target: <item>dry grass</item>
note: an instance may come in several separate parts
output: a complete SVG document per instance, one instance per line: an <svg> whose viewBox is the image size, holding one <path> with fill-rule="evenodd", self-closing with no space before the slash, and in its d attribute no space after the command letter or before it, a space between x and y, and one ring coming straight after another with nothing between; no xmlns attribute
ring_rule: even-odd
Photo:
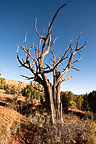
<svg viewBox="0 0 96 144"><path fill-rule="evenodd" d="M56 125L52 126L50 123L50 117L49 117L45 114L43 114L37 113L34 118L31 114L29 118L28 118L11 109L7 107L0 106L0 144L96 144L96 123L91 120L85 120L81 119L76 116L70 115L68 114L64 115L64 121L62 125L61 125L59 121L58 121ZM12 100L13 100L13 96L9 95L2 94L3 91L0 91L0 100L3 100L1 101L6 102L7 99L11 99L10 101L7 101L11 104L11 108L12 106L11 100ZM24 99L19 99L22 100Z"/></svg>
<svg viewBox="0 0 96 144"><path fill-rule="evenodd" d="M25 117L13 110L0 106L0 144L46 144L44 143L52 144L58 144L56 143L63 144L94 144L96 143L95 139L96 137L95 132L96 134L96 126L95 122L94 125L91 121L87 121L81 120L75 116L66 115L64 118L64 121L62 125L60 125L59 121L56 125L52 126L48 121L48 118L46 122L45 121L45 120L41 118L38 122L38 118L34 117L33 120L31 119L30 118L31 122Z"/></svg>

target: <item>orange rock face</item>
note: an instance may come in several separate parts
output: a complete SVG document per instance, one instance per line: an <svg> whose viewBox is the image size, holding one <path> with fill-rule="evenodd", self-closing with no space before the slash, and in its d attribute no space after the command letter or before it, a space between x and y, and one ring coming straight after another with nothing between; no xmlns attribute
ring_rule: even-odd
<svg viewBox="0 0 96 144"><path fill-rule="evenodd" d="M27 84L23 82L13 80L9 80L5 79L4 82L9 85L12 86L16 85L15 86L15 87L20 88L24 88Z"/></svg>

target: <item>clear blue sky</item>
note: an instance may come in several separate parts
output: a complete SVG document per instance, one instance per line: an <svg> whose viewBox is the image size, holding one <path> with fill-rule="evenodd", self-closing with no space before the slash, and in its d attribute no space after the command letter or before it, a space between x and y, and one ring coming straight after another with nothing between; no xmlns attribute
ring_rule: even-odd
<svg viewBox="0 0 96 144"><path fill-rule="evenodd" d="M26 32L28 32L28 42L29 44L33 42L38 42L38 39L34 29L35 18L36 19L37 17L38 21L37 25L39 32L43 32L44 26L46 30L48 25L48 24L51 20L52 17L59 6L60 6L67 1L64 0L0 0L0 68L2 73L2 77L4 77L8 79L12 79L16 80L25 81L20 75L22 74L31 76L31 73L24 69L25 68L20 68L18 67L19 65L16 58L16 45L21 43L24 39ZM64 83L63 84L61 90L70 90L75 93L78 94L89 92L93 90L96 90L96 0L72 0L72 2L65 7L65 8L61 10L57 17L52 30L55 35L55 36L59 36L59 38L55 44L54 47L56 47L56 51L57 53L61 51L63 51L68 47L70 39L72 39L76 40L80 32L82 32L81 38L81 42L83 42L87 37L88 39L88 44L86 48L82 51L82 59L77 65L77 66L80 70L80 72L73 71L69 72L68 76L70 75L74 75L75 77L71 80Z"/></svg>

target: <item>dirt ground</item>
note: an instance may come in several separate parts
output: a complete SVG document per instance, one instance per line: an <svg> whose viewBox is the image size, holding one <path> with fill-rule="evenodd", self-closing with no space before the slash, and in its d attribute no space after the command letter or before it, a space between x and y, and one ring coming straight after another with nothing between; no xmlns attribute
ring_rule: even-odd
<svg viewBox="0 0 96 144"><path fill-rule="evenodd" d="M43 128L38 127L38 126L35 122L35 124L29 121L27 117L24 116L12 109L13 99L14 99L14 95L9 95L4 92L5 91L0 89L0 144L38 144L36 143L40 144L39 142L39 138L40 134L42 134L44 130ZM25 98L23 97L18 98L21 99L23 101L25 101Z"/></svg>
<svg viewBox="0 0 96 144"><path fill-rule="evenodd" d="M11 100L13 99L13 95L9 95L5 94L3 90L0 90L0 144L14 144L35 143L33 142L32 141L32 128L35 127L31 124L30 123L27 118L15 111L7 107L6 106L6 105L10 106L11 104ZM31 136L31 140L30 142L30 138ZM4 106L1 106L2 105Z"/></svg>
<svg viewBox="0 0 96 144"><path fill-rule="evenodd" d="M43 127L45 126L40 125L33 121L33 118L30 122L28 118L24 116L12 109L12 103L14 99L14 95L8 95L4 92L5 91L0 89L0 144L43 144L45 140L45 144L46 143L50 140L45 138L44 134L46 133L46 128ZM95 127L96 129L96 124L94 123L91 124L91 121L80 120L80 119L71 115L64 115L64 131L65 135L63 136L66 136L66 133L70 138L71 133L73 133L74 135L74 132L80 130L81 133L82 129L86 130L84 134L84 130L82 133L82 135L83 139L87 140L90 132L87 131L90 131L90 126L92 130L91 138L92 138L91 142L92 140L93 142L93 137L95 141L96 140L93 131L95 131L96 133ZM21 97L22 101L25 101L24 97ZM72 131L70 134L70 130L68 134L68 128ZM78 136L76 134L76 136L78 140ZM52 132L50 131L49 131L50 133ZM73 137L72 137L73 139L75 138ZM82 144L81 142L80 144ZM85 144L87 144L86 142ZM35 121L35 118L34 119Z"/></svg>

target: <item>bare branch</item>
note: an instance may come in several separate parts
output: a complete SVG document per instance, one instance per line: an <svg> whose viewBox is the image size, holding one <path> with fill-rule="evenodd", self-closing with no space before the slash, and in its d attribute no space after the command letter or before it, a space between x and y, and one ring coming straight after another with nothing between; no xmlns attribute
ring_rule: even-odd
<svg viewBox="0 0 96 144"><path fill-rule="evenodd" d="M41 38L39 43L38 50L38 58L40 55L40 50L41 42Z"/></svg>
<svg viewBox="0 0 96 144"><path fill-rule="evenodd" d="M53 64L54 64L54 60L53 60L50 58L49 58ZM47 73L46 71L45 73Z"/></svg>
<svg viewBox="0 0 96 144"><path fill-rule="evenodd" d="M21 65L22 66L28 69L29 69L24 63L23 64L19 57L18 52L18 50L20 46L17 46L17 58L19 62Z"/></svg>
<svg viewBox="0 0 96 144"><path fill-rule="evenodd" d="M77 40L76 45L76 51L78 48L79 43L80 39L81 32Z"/></svg>
<svg viewBox="0 0 96 144"><path fill-rule="evenodd" d="M84 44L82 47L75 49L74 53L73 51L72 53L72 43L70 43L70 52L71 52L67 66L65 68L61 73L59 79L58 77L57 85L60 80L61 82L61 80L68 70L69 71L71 68L78 71L80 70L76 68L73 68L75 67L70 65L73 64L79 61L80 61L81 57L80 59L80 51L79 53L80 49L80 48L84 48L86 46L87 42L86 40ZM73 62L72 61L73 57L77 52L79 54L79 58Z"/></svg>
<svg viewBox="0 0 96 144"><path fill-rule="evenodd" d="M39 38L45 40L45 37L44 36L40 36L39 32L38 31L36 26L37 24L37 18L35 24L35 29L37 34Z"/></svg>
<svg viewBox="0 0 96 144"><path fill-rule="evenodd" d="M77 71L81 71L80 70L74 67L70 67L73 69Z"/></svg>
<svg viewBox="0 0 96 144"><path fill-rule="evenodd" d="M22 62L25 63L23 57L20 55Z"/></svg>
<svg viewBox="0 0 96 144"><path fill-rule="evenodd" d="M59 7L54 16L50 24L49 23L48 33L50 33L50 31L54 22L55 19L60 10L66 6L67 4L71 2L71 0L67 2L66 3Z"/></svg>
<svg viewBox="0 0 96 144"><path fill-rule="evenodd" d="M73 76L69 77L71 78L66 78L61 81L61 84L63 82L71 79L75 77Z"/></svg>
<svg viewBox="0 0 96 144"><path fill-rule="evenodd" d="M86 38L84 45L83 44L80 48L76 48L79 50L83 49L87 44L88 43Z"/></svg>
<svg viewBox="0 0 96 144"><path fill-rule="evenodd" d="M47 49L43 54L44 56L49 53L51 40L51 35L50 33L49 37Z"/></svg>
<svg viewBox="0 0 96 144"><path fill-rule="evenodd" d="M35 45L35 50L36 60L37 58L37 47Z"/></svg>
<svg viewBox="0 0 96 144"><path fill-rule="evenodd" d="M61 58L61 59L57 61L56 65L54 66L53 70L59 66L59 63L60 65L62 61L68 58L68 54L66 57L66 55L70 49L70 45L69 48L68 47L64 54Z"/></svg>
<svg viewBox="0 0 96 144"><path fill-rule="evenodd" d="M81 55L79 51L76 52L79 54L79 58L73 62L72 61L71 65L81 60Z"/></svg>
<svg viewBox="0 0 96 144"><path fill-rule="evenodd" d="M47 36L46 34L46 38L43 38L41 37L38 32L37 33L39 37L40 37L42 38L40 39L44 39L44 42L42 48L42 55L44 56L49 53L49 50L52 43L51 42L51 32L50 32L55 19L57 15L60 10L61 9L66 6L69 2L72 2L70 1L67 2L60 7L59 7L54 16L51 22L51 24L49 24ZM45 50L46 44L47 46L48 38L49 40L48 46L46 52ZM38 30L36 29L35 27L36 31ZM36 28L36 23L35 26ZM51 44L50 45L50 43L51 43Z"/></svg>
<svg viewBox="0 0 96 144"><path fill-rule="evenodd" d="M30 77L22 75L19 76L21 76L27 79L28 80L36 78L34 77Z"/></svg>
<svg viewBox="0 0 96 144"><path fill-rule="evenodd" d="M46 67L50 69L50 66L49 65L45 63L45 65L48 66Z"/></svg>
<svg viewBox="0 0 96 144"><path fill-rule="evenodd" d="M25 36L25 41L24 41L26 44L27 38L28 31Z"/></svg>
<svg viewBox="0 0 96 144"><path fill-rule="evenodd" d="M60 65L62 61L68 58L68 54L66 57L67 52L69 51L70 47L65 51L65 52L61 59L58 61L57 62L54 66L53 69L52 69L45 71L44 72L44 73L48 73L53 71L55 69ZM54 63L54 62L50 57L49 59Z"/></svg>
<svg viewBox="0 0 96 144"><path fill-rule="evenodd" d="M30 61L26 58L26 63L24 63L20 59L18 54L18 50L20 47L19 45L17 46L17 58L20 64L21 64L21 66L26 68L29 69L35 76L36 72L33 67L31 66ZM26 65L26 64L28 64ZM27 66L27 65L29 65Z"/></svg>
<svg viewBox="0 0 96 144"><path fill-rule="evenodd" d="M71 63L72 64L73 64L81 60L81 58L78 59Z"/></svg>
<svg viewBox="0 0 96 144"><path fill-rule="evenodd" d="M36 67L38 67L37 60L34 58L32 56L29 51L29 55L31 59L35 62Z"/></svg>
<svg viewBox="0 0 96 144"><path fill-rule="evenodd" d="M49 45L52 46L59 37L58 37L56 38L53 40L52 39L52 43Z"/></svg>
<svg viewBox="0 0 96 144"><path fill-rule="evenodd" d="M55 66L56 62L56 60L54 52L53 53L50 49L50 51L53 56L53 66ZM53 49L53 51L54 51L54 50Z"/></svg>

